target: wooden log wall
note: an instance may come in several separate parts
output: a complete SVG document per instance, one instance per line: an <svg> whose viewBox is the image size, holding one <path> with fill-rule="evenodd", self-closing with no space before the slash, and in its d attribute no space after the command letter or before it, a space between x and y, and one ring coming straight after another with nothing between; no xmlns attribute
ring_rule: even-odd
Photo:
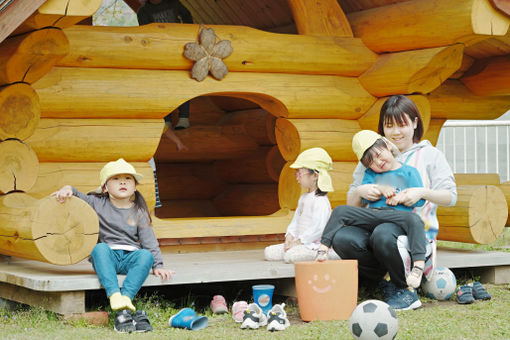
<svg viewBox="0 0 510 340"><path fill-rule="evenodd" d="M314 146L324 147L335 161L332 176L336 191L328 196L334 206L344 204L356 160L351 149L351 137L362 128L376 129L380 108L388 95L407 94L416 102L422 115L426 135L434 144L445 119L485 119L497 117L510 108L508 93L494 90L490 84L502 77L466 53L466 48L490 37L507 34L510 18L485 0L413 0L345 14L335 0L319 1L287 0L300 35L276 34L240 26L214 26L217 38L231 40L235 52L224 61L230 72L221 82L208 77L199 83L190 78L189 70L193 64L182 56L185 43L195 41L200 25L154 24L138 27L109 27L71 26L96 10L101 1L71 2L68 8L66 0L50 0L15 31L18 35L0 43L0 127L0 139L17 138L18 142L3 141L0 148L25 150L18 155L24 164L30 159L35 164L31 172L16 166L17 159L0 167L0 192L22 190L39 199L69 181L85 192L97 186L97 173L103 163L122 157L131 162L146 176L139 188L153 209L155 200L152 171L146 162L154 155L163 207L156 209L156 216L191 218L177 221L155 218L155 230L160 238L234 236L284 233L301 191L289 166L301 151ZM481 210L471 204L475 194L493 194L495 201L485 199L486 204L501 205L501 195L490 186L463 188L459 208L448 208L460 216L445 225L470 229L447 232L469 242L488 242L478 232L502 217L484 215L488 223L474 223ZM191 103L191 128L175 132L189 150L179 151L163 133L163 117L173 111L172 119L177 120L177 107L190 99ZM266 217L225 218L228 215L270 215ZM22 181L13 183L13 170ZM486 59L487 66L500 60ZM27 206L38 206L27 198Z"/></svg>

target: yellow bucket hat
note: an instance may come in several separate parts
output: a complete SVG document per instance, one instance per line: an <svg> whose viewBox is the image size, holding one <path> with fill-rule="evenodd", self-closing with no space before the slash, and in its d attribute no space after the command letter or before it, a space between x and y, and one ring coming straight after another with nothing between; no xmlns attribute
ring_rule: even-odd
<svg viewBox="0 0 510 340"><path fill-rule="evenodd" d="M327 170L332 170L332 160L328 153L322 148L314 148L308 149L299 154L299 155L293 164L290 165L290 168L296 169L303 168L314 170L318 172L318 187L321 191L326 192L330 192L334 191L331 178Z"/></svg>
<svg viewBox="0 0 510 340"><path fill-rule="evenodd" d="M98 188L98 192L102 192L102 188L105 184L107 180L113 176L123 174L130 174L135 178L138 183L143 179L143 175L137 173L134 167L123 159L121 158L116 161L109 162L104 166L100 172L100 187Z"/></svg>
<svg viewBox="0 0 510 340"><path fill-rule="evenodd" d="M384 137L375 132L370 130L362 130L355 134L352 140L352 148L358 159L359 160L362 158L365 151L369 149L379 139Z"/></svg>

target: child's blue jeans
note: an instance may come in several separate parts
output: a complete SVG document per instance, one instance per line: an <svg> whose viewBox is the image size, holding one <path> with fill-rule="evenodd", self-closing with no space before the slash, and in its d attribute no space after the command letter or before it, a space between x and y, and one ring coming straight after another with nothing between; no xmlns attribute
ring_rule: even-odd
<svg viewBox="0 0 510 340"><path fill-rule="evenodd" d="M143 249L133 251L117 250L112 250L106 243L98 243L91 252L91 261L101 284L104 288L108 297L117 292L121 292L121 294L127 296L132 300L148 276L154 262L154 257L150 251ZM126 276L122 286L122 292L119 286L117 278L117 274L125 274Z"/></svg>

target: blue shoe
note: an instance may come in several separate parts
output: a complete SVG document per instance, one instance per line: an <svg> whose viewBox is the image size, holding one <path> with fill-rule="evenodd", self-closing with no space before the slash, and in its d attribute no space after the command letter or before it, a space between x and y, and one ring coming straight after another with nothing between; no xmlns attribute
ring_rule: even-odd
<svg viewBox="0 0 510 340"><path fill-rule="evenodd" d="M463 285L458 288L456 295L456 299L459 304L470 304L474 302L475 300L473 296L473 288L469 285Z"/></svg>
<svg viewBox="0 0 510 340"><path fill-rule="evenodd" d="M185 308L180 310L177 314L173 315L169 320L170 327L181 328L185 328L191 330L200 330L206 328L208 325L208 318L205 316L198 316L194 310L190 308Z"/></svg>
<svg viewBox="0 0 510 340"><path fill-rule="evenodd" d="M378 286L382 293L383 301L387 303L389 299L390 298L394 295L395 295L398 289L397 288L391 281L384 279L382 279L378 284Z"/></svg>
<svg viewBox="0 0 510 340"><path fill-rule="evenodd" d="M400 289L396 288L395 294L388 299L386 303L395 310L413 310L418 308L422 306L422 304L418 297L416 290L411 288L406 288Z"/></svg>
<svg viewBox="0 0 510 340"><path fill-rule="evenodd" d="M489 294L485 288L480 282L476 281L475 283L474 281L472 285L473 289L473 297L478 300L489 300L491 299L491 295Z"/></svg>

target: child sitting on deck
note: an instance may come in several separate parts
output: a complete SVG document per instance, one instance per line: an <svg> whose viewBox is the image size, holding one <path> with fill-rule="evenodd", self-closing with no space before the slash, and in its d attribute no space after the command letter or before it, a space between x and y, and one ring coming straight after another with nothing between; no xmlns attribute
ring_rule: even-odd
<svg viewBox="0 0 510 340"><path fill-rule="evenodd" d="M314 260L321 236L324 228L330 216L331 210L331 206L326 193L334 191L328 171L332 168L332 160L326 151L321 148L313 148L304 151L298 156L296 160L290 167L297 170L295 173L297 182L304 189L308 191L300 197L293 219L287 229L285 237L285 243L269 246L265 248L265 259L269 261L279 261L283 260L288 263ZM338 256L331 250L330 257L338 259Z"/></svg>
<svg viewBox="0 0 510 340"><path fill-rule="evenodd" d="M99 218L99 242L92 251L90 260L109 299L112 310L117 311L114 322L114 329L118 332L143 332L153 330L145 311L137 311L132 300L148 276L152 267L154 275L160 276L163 281L169 279L173 273L163 268L163 261L158 242L151 225L152 221L144 198L136 189L136 185L143 177L135 171L134 167L122 159L107 163L100 172L100 187L94 192L87 195L68 185L51 194L60 202L73 195L87 202L96 212ZM121 290L118 283L117 274L126 274Z"/></svg>
<svg viewBox="0 0 510 340"><path fill-rule="evenodd" d="M390 222L397 224L407 233L409 239L410 251L413 261L413 268L407 279L407 284L411 287L416 288L420 286L425 263L426 241L424 223L418 215L412 212L414 207L424 206L425 200L421 199L412 206L404 206L399 200L399 192L411 187L423 187L422 181L417 169L397 161L394 156L391 149L392 144L375 132L368 130L362 130L355 135L352 142L353 150L366 169L362 184L372 184L382 195L379 199L372 201L363 200L369 209L353 206L340 206L335 208L324 230L317 256L317 261L323 261L327 259L326 255L338 230L346 226L356 226L371 231L380 224Z"/></svg>

